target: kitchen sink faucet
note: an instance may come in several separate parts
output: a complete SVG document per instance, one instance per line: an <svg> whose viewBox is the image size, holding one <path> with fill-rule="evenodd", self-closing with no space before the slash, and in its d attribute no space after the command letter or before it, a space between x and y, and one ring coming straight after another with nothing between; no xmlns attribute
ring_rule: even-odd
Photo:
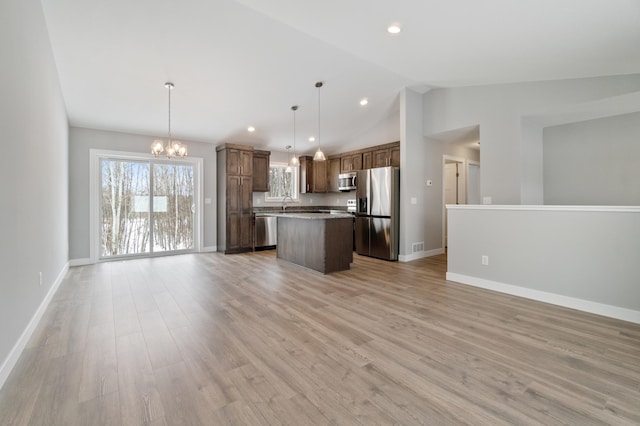
<svg viewBox="0 0 640 426"><path fill-rule="evenodd" d="M283 197L282 206L282 210L285 211L286 211L287 204L286 201L288 197L291 201L292 202L294 201L292 197L290 195L286 195Z"/></svg>

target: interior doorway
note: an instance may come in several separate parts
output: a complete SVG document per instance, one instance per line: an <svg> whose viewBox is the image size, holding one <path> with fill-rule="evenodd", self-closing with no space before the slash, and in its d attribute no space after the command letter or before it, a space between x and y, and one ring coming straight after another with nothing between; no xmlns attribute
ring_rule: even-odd
<svg viewBox="0 0 640 426"><path fill-rule="evenodd" d="M448 222L446 208L447 204L467 204L467 159L460 157L456 157L444 155L443 158L443 231L444 247L448 247Z"/></svg>
<svg viewBox="0 0 640 426"><path fill-rule="evenodd" d="M480 187L480 163L476 161L471 160L467 160L467 204L481 204Z"/></svg>

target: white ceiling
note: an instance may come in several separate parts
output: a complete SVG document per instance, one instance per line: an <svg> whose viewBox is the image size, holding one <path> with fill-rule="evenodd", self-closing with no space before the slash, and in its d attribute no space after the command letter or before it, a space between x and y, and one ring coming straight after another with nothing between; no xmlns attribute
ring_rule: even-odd
<svg viewBox="0 0 640 426"><path fill-rule="evenodd" d="M352 141L398 110L398 93L404 87L445 87L639 73L640 69L640 0L321 0L42 0L71 126L163 136L167 129L167 94L163 84L168 80L176 84L172 96L172 131L176 137L213 143L244 142L279 151L292 142L293 116L289 106L297 103L297 151L311 153L315 145L306 139L317 132L317 81L323 80L321 144L328 153L348 149ZM403 32L395 37L387 34L386 27L394 21L401 24ZM361 107L358 102L363 97L369 98L369 105ZM257 127L253 135L246 131L248 124Z"/></svg>

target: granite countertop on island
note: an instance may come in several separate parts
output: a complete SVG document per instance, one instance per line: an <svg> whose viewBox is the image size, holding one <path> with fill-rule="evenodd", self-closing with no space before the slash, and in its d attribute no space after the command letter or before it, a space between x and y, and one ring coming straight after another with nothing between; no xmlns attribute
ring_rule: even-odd
<svg viewBox="0 0 640 426"><path fill-rule="evenodd" d="M270 212L268 213L264 212L260 213L260 214L278 217L283 217L303 219L309 219L313 220L324 219L337 219L344 218L351 219L354 217L349 213L339 213L317 212L281 212Z"/></svg>
<svg viewBox="0 0 640 426"><path fill-rule="evenodd" d="M282 206L253 206L253 213L257 215L269 215L279 213L348 213L346 206L335 205L333 206L306 206L295 204L289 204L284 210Z"/></svg>

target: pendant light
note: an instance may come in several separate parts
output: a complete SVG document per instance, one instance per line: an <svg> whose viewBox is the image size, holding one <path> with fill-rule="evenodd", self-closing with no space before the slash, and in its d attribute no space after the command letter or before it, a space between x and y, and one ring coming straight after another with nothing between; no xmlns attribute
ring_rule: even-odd
<svg viewBox="0 0 640 426"><path fill-rule="evenodd" d="M313 161L324 161L327 159L326 158L320 147L320 89L323 85L323 82L318 82L314 84L317 89L318 87L318 133L317 137L318 143L318 148L314 156Z"/></svg>
<svg viewBox="0 0 640 426"><path fill-rule="evenodd" d="M285 170L288 174L289 173L292 171L292 167L295 167L291 164L291 160L290 160ZM289 157L289 150L291 149L291 145L286 145L285 148L287 153L287 157Z"/></svg>
<svg viewBox="0 0 640 426"><path fill-rule="evenodd" d="M163 146L163 140L155 140L151 146L151 152L157 157L164 152L167 158L171 158L175 156L184 157L187 155L187 147L178 141L172 140L171 133L171 90L175 87L171 82L167 82L164 87L168 89L168 138L166 146Z"/></svg>
<svg viewBox="0 0 640 426"><path fill-rule="evenodd" d="M296 112L299 106L295 105L290 108L293 112L293 154L289 161L289 166L292 167L296 167L299 165L299 161L296 152Z"/></svg>

